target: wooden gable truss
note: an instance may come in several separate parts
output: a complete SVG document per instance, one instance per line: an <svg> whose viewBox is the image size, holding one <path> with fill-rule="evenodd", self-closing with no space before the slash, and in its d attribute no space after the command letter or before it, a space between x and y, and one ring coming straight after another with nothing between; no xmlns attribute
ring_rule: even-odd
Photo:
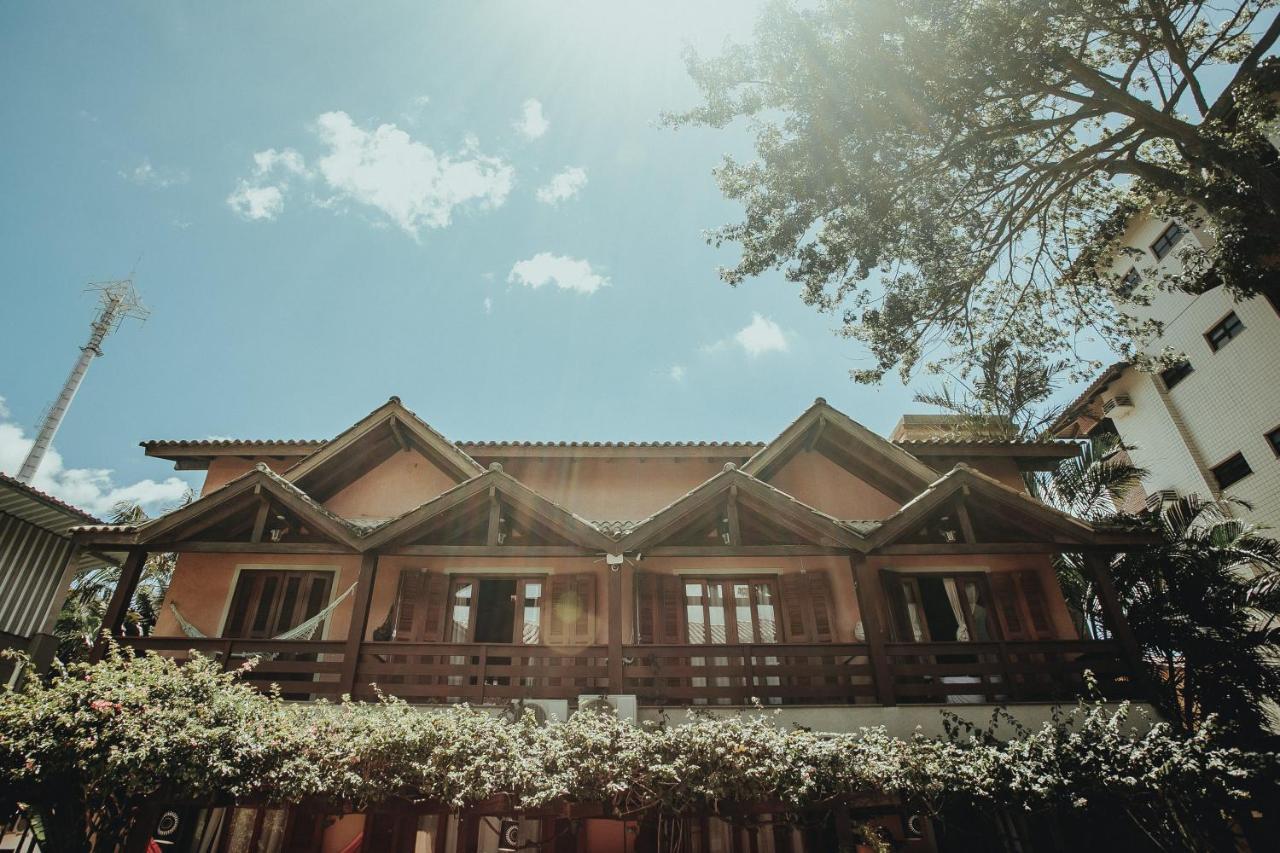
<svg viewBox="0 0 1280 853"><path fill-rule="evenodd" d="M996 553L1007 552L1056 552L1141 544L1147 540L1143 535L1100 531L1092 525L1046 505L961 463L882 523L868 536L874 554Z"/></svg>
<svg viewBox="0 0 1280 853"><path fill-rule="evenodd" d="M938 473L906 451L871 431L818 398L813 405L777 437L743 464L742 471L767 482L799 453L807 451L818 452L856 477L889 497L902 502L910 501L938 477Z"/></svg>
<svg viewBox="0 0 1280 853"><path fill-rule="evenodd" d="M133 540L136 544L152 546L152 550L180 543L184 549L196 550L191 543L208 543L212 549L218 544L262 546L264 550L272 550L272 546L299 545L319 545L340 550L359 550L358 533L344 520L329 512L286 480L260 464L252 470L184 507L138 528Z"/></svg>
<svg viewBox="0 0 1280 853"><path fill-rule="evenodd" d="M478 477L471 479L372 531L363 542L363 548L406 553L437 547L522 547L565 548L592 554L616 551L616 543L593 525L519 482L495 465Z"/></svg>
<svg viewBox="0 0 1280 853"><path fill-rule="evenodd" d="M833 518L731 466L638 525L620 541L626 552L643 552L655 555L678 552L711 555L718 553L750 554L753 549L795 549L817 553L827 550L865 550L865 538Z"/></svg>
<svg viewBox="0 0 1280 853"><path fill-rule="evenodd" d="M460 483L484 473L482 466L392 397L388 402L300 461L285 472L289 479L319 502L327 501L343 488L400 452L417 452L456 482Z"/></svg>

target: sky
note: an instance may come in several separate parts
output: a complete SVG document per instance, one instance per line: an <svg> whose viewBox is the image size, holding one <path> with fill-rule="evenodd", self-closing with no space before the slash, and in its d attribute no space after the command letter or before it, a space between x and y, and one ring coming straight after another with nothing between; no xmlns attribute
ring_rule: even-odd
<svg viewBox="0 0 1280 853"><path fill-rule="evenodd" d="M735 259L734 248L707 246L703 231L737 219L740 209L722 198L710 173L724 155L750 156L750 128L672 130L659 125L661 111L688 108L698 100L681 58L686 45L708 52L750 35L756 5L746 2L481 2L458 3L8 3L0 9L0 249L0 470L13 473L85 340L95 305L86 283L132 276L151 316L125 322L93 364L34 485L101 515L123 497L156 512L200 477L143 456L138 441L162 438L326 438L339 432L393 395L454 440L768 440L819 396L884 435L904 412L925 410L895 378L876 388L855 385L847 373L872 362L860 345L833 335L840 318L815 312L777 272L731 289L715 272Z"/></svg>

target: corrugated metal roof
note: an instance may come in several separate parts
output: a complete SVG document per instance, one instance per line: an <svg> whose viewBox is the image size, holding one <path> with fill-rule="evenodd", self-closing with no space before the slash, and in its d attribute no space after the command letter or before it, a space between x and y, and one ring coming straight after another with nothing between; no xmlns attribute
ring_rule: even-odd
<svg viewBox="0 0 1280 853"><path fill-rule="evenodd" d="M0 512L4 512L59 535L65 535L72 526L87 523L102 523L94 516L0 472Z"/></svg>

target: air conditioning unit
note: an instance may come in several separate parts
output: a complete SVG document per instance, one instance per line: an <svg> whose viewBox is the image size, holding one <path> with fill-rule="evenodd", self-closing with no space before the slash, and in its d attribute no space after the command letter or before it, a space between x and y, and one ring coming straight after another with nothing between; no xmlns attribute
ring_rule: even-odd
<svg viewBox="0 0 1280 853"><path fill-rule="evenodd" d="M1122 418L1134 410L1134 406L1130 396L1126 394L1120 394L1106 400L1103 405L1103 414L1108 417L1115 419Z"/></svg>
<svg viewBox="0 0 1280 853"><path fill-rule="evenodd" d="M1177 502L1179 496L1176 490L1172 489L1164 489L1152 492L1146 498L1145 504L1148 511L1155 512L1159 512L1167 505Z"/></svg>
<svg viewBox="0 0 1280 853"><path fill-rule="evenodd" d="M513 722L522 719L526 713L532 713L536 721L541 725L553 720L562 722L568 720L568 701L563 699L514 699L502 708L500 714L503 718Z"/></svg>
<svg viewBox="0 0 1280 853"><path fill-rule="evenodd" d="M612 713L621 719L634 723L638 722L638 710L637 697L632 694L583 694L578 696L578 705L579 711L590 710Z"/></svg>

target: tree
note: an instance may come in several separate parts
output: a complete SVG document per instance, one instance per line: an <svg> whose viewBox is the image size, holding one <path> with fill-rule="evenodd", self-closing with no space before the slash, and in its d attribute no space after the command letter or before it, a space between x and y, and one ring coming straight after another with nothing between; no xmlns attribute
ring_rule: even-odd
<svg viewBox="0 0 1280 853"><path fill-rule="evenodd" d="M1258 535L1253 527L1228 515L1224 503L1183 498L1149 519L1162 535L1161 544L1122 555L1113 568L1117 588L1124 602L1128 621L1155 669L1165 714L1185 731L1194 731L1210 713L1219 715L1240 735L1253 738L1269 730L1267 703L1280 695L1280 595L1275 592L1275 578L1280 572L1280 541Z"/></svg>
<svg viewBox="0 0 1280 853"><path fill-rule="evenodd" d="M102 565L81 569L73 579L68 596L61 608L55 629L58 640L58 658L64 662L85 659L97 640L107 608L120 576L120 570L118 566ZM138 585L125 617L124 627L127 632L140 636L148 635L157 620L178 556L174 553L151 553L144 563ZM141 524L151 519L137 502L122 501L114 506L110 518L112 524ZM177 506L185 505L194 499L194 493L188 492Z"/></svg>
<svg viewBox="0 0 1280 853"><path fill-rule="evenodd" d="M1273 0L870 0L826 0L810 10L775 1L759 20L753 44L732 46L710 60L690 53L687 66L702 95L701 106L667 117L669 124L720 127L744 118L755 128L755 161L726 160L715 172L721 191L745 207L743 220L711 231L711 242L740 244L742 257L720 275L732 285L776 267L801 288L805 303L844 315L844 333L868 345L876 364L853 374L857 381L876 382L896 366L905 380L922 362L968 371L988 341L1010 341L1033 352L1055 355L1073 351L1079 337L1092 331L1123 353L1133 349L1132 336L1156 331L1116 316L1109 299L1122 290L1106 261L1117 256L1123 223L1138 209L1201 223L1217 242L1207 251L1180 246L1187 268L1161 284L1193 290L1223 283L1238 296L1279 293L1273 235L1280 210L1280 170L1264 131L1277 116L1280 62L1267 58L1280 33Z"/></svg>
<svg viewBox="0 0 1280 853"><path fill-rule="evenodd" d="M983 344L975 355L971 369L961 375L952 375L949 382L932 391L916 393L915 401L938 407L959 417L951 430L960 437L1006 440L1032 438L1042 433L1061 411L1049 401L1057 387L1057 378L1066 368L1064 361L1051 362L1041 354L1025 351L1007 340L992 340Z"/></svg>
<svg viewBox="0 0 1280 853"><path fill-rule="evenodd" d="M1041 473L1030 480L1033 493L1051 505L1089 521L1143 526L1158 535L1159 543L1122 554L1111 566L1120 601L1150 669L1150 682L1159 687L1161 710L1185 732L1195 732L1211 712L1224 719L1239 737L1255 738L1267 730L1267 702L1280 692L1280 541L1260 535L1256 528L1230 516L1230 504L1187 497L1156 512L1130 517L1116 510L1145 473L1128 462L1115 438L1104 436L1086 443L1081 456L1063 461L1054 471ZM1097 637L1105 631L1100 601L1079 555L1065 554L1054 564L1067 601L1087 632Z"/></svg>

